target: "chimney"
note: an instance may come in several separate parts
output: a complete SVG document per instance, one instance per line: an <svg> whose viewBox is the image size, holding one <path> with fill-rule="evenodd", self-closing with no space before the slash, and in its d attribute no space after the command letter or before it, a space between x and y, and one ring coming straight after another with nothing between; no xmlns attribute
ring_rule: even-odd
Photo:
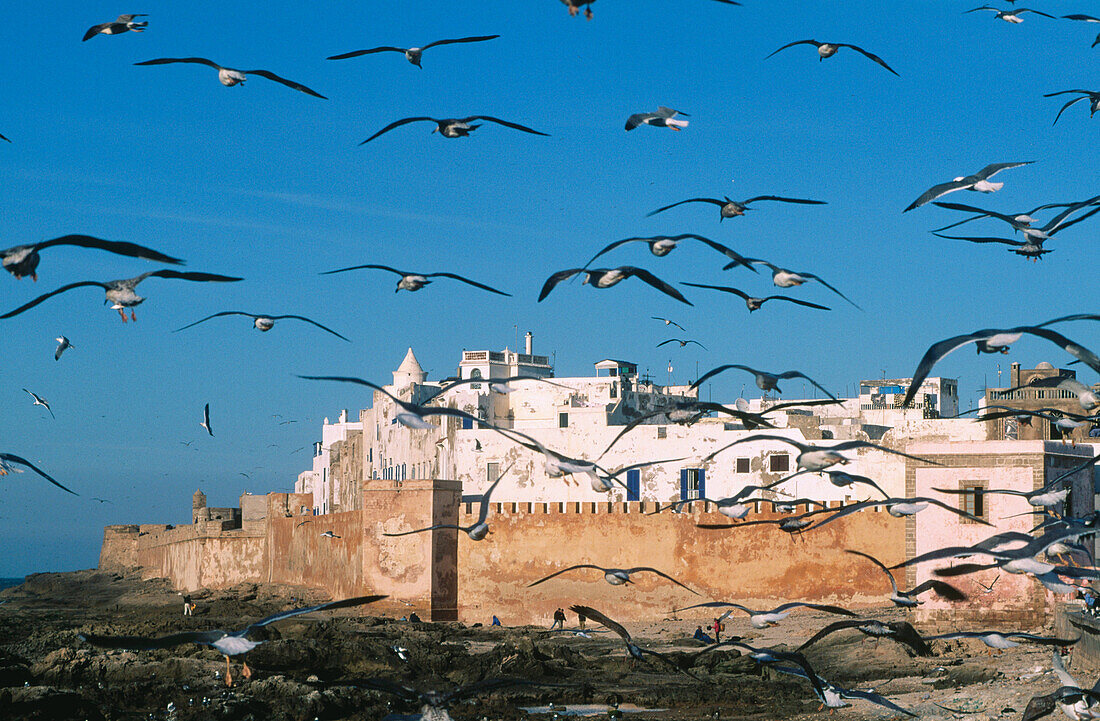
<svg viewBox="0 0 1100 721"><path fill-rule="evenodd" d="M525 333L525 354L532 355L533 339L532 333L529 331Z"/></svg>

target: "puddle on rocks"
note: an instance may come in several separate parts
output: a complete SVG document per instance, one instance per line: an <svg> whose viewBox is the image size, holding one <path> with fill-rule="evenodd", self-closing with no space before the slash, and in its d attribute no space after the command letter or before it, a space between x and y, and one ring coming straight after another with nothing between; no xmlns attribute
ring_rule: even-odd
<svg viewBox="0 0 1100 721"><path fill-rule="evenodd" d="M556 705L548 706L519 707L521 710L531 714L546 714L555 713L560 716L588 716L607 715L609 707L603 704L586 704ZM626 713L641 713L662 712L669 711L663 708L645 708L630 704L621 704L617 710Z"/></svg>

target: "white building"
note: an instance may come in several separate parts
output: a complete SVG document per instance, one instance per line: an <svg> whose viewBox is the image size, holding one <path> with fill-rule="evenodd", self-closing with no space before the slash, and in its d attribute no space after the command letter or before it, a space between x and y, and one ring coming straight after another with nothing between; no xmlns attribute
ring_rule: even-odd
<svg viewBox="0 0 1100 721"><path fill-rule="evenodd" d="M877 398L908 387L904 380L863 382L859 399L846 399L842 404L781 411L768 416L777 429L750 431L730 416L705 417L690 425L671 424L663 414L647 420L606 450L631 420L697 394L685 386L660 386L638 376L636 363L605 358L595 364L595 376L556 378L546 356L533 355L528 332L524 352L464 351L456 373L459 379L496 379L519 375L548 379L517 381L509 394L494 393L487 383L464 383L440 397L442 386L456 379L429 381L410 348L386 390L405 401L458 408L497 427L519 431L564 456L592 461L611 471L655 459L658 463L627 471L618 479L623 484L608 493L597 492L584 475L550 478L544 469L543 456L494 430L465 419L436 416L437 429L411 429L396 422L394 401L376 391L372 408L360 411L358 423L341 422L325 425L313 469L300 475L296 491L313 491L317 513L352 509L359 496L356 488L332 487L372 479L389 480L398 486L404 479L431 478L462 481L465 495L478 496L508 467L509 473L492 495L497 502L617 501L642 500L665 502L703 496L714 499L730 496L747 485L764 486L794 473L797 448L780 440L751 440L736 444L705 463L702 459L720 448L764 432L802 443L829 445L831 441L872 438L900 450L911 440L985 440L985 428L969 419L940 420L937 416L957 413L957 382L952 379L927 379L915 411L891 407L885 415ZM871 448L849 453L848 472L873 478L892 496L905 495L903 458ZM776 487L777 492L821 501L860 500L877 496L866 486L839 488L817 474L802 474ZM327 470L327 448L340 455L341 471Z"/></svg>

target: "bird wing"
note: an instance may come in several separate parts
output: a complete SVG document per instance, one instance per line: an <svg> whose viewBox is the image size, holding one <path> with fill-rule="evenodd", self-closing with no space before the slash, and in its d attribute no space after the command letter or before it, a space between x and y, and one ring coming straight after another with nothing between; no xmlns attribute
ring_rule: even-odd
<svg viewBox="0 0 1100 721"><path fill-rule="evenodd" d="M226 636L226 632L219 630L185 632L154 638L135 636L101 636L93 634L79 634L80 638L88 643L98 647L107 648L137 650L148 650L168 648L187 643L211 644Z"/></svg>
<svg viewBox="0 0 1100 721"><path fill-rule="evenodd" d="M389 271L397 274L401 276L415 275L416 274L404 272L388 266L373 264L366 264L364 265L360 265L348 267L331 271L322 272L320 275L326 275L361 269L379 269Z"/></svg>
<svg viewBox="0 0 1100 721"><path fill-rule="evenodd" d="M7 453L0 453L0 460L13 463L17 463L27 467L51 483L69 493L75 495L81 495L64 486L37 467L29 461L25 459L15 455Z"/></svg>
<svg viewBox="0 0 1100 721"><path fill-rule="evenodd" d="M790 203L807 204L828 204L824 201L808 199L791 198L769 195L763 196L757 196L743 201L741 205L745 205L759 201L774 201Z"/></svg>
<svg viewBox="0 0 1100 721"><path fill-rule="evenodd" d="M600 256L624 244L637 241L650 242L651 238L632 237L616 241L608 245L593 256L590 260L586 262L584 267L586 268Z"/></svg>
<svg viewBox="0 0 1100 721"><path fill-rule="evenodd" d="M559 271L553 274L546 280L538 298L538 303L546 298L556 285L584 270L583 268L576 268Z"/></svg>
<svg viewBox="0 0 1100 721"><path fill-rule="evenodd" d="M767 434L758 434L736 440L709 454L703 460L703 462L709 461L721 453L733 446L741 443L758 440L775 440L785 442L797 448L802 452L810 448L789 438Z"/></svg>
<svg viewBox="0 0 1100 721"><path fill-rule="evenodd" d="M651 319L655 319L673 325L682 331L686 332L685 328L679 324L673 321L660 317L652 316Z"/></svg>
<svg viewBox="0 0 1100 721"><path fill-rule="evenodd" d="M674 239L692 238L704 243L714 249L731 259L732 262L726 265L724 269L740 266L745 267L755 273L759 272L750 261L751 259L746 258L730 248L722 244L705 237L693 234L686 234L681 236L676 236Z"/></svg>
<svg viewBox="0 0 1100 721"><path fill-rule="evenodd" d="M625 130L629 131L634 129L645 123L648 120L658 116L654 113L637 113L629 116L625 124Z"/></svg>
<svg viewBox="0 0 1100 721"><path fill-rule="evenodd" d="M502 479L509 471L514 463L511 463L499 472L497 478L482 495L479 506L479 516L478 523L486 523L489 510L490 496Z"/></svg>
<svg viewBox="0 0 1100 721"><path fill-rule="evenodd" d="M461 119L467 123L476 120L483 120L496 123L508 127L533 134L544 136L550 136L547 134L522 125L490 116L478 115Z"/></svg>
<svg viewBox="0 0 1100 721"><path fill-rule="evenodd" d="M917 596L931 589L938 595L947 600L954 601L961 601L967 599L967 595L955 587L945 582L933 579L929 579L905 593L910 596Z"/></svg>
<svg viewBox="0 0 1100 721"><path fill-rule="evenodd" d="M739 296L747 301L750 297L748 294L738 289L732 287L702 284L687 282L682 282L683 285L716 290L733 294Z"/></svg>
<svg viewBox="0 0 1100 721"><path fill-rule="evenodd" d="M802 40L789 43L777 49L764 58L767 59L785 49L802 44L811 44L818 48L823 44L812 39L808 39L806 40Z"/></svg>
<svg viewBox="0 0 1100 721"><path fill-rule="evenodd" d="M647 218L677 206L688 203L699 202L704 202L720 206L720 207L725 205L727 201L711 198L692 198L668 205L647 213ZM636 116L631 116L631 118L638 117Z"/></svg>
<svg viewBox="0 0 1100 721"><path fill-rule="evenodd" d="M242 278L199 272L183 272L167 269L160 269L162 270L153 271L142 274L141 279L148 277L156 277L170 279L176 279L200 282L235 282L243 280Z"/></svg>
<svg viewBox="0 0 1100 721"><path fill-rule="evenodd" d="M857 617L857 614L847 609L835 605L808 603L803 602L789 602L769 611L769 613L778 613L790 609L800 607L804 607L825 612L852 617Z"/></svg>
<svg viewBox="0 0 1100 721"><path fill-rule="evenodd" d="M861 308L842 293L834 287L818 276L810 273L801 272L797 274L817 281L838 295L858 309L863 310Z"/></svg>
<svg viewBox="0 0 1100 721"><path fill-rule="evenodd" d="M213 436L212 428L210 420L209 403L204 405L204 425L210 436Z"/></svg>
<svg viewBox="0 0 1100 721"><path fill-rule="evenodd" d="M627 575L637 572L645 571L654 573L678 585L696 595L702 595L700 594L671 576L657 569L650 567L634 567L636 568L626 569Z"/></svg>
<svg viewBox="0 0 1100 721"><path fill-rule="evenodd" d="M832 515L818 522L806 530L813 530L839 519L847 516L866 508L883 505L885 501L862 501L860 502L845 506Z"/></svg>
<svg viewBox="0 0 1100 721"><path fill-rule="evenodd" d="M977 342L1002 333L1011 332L1017 329L983 329L970 334L961 335L946 339L933 344L922 357L914 373L908 390L902 404L903 407L908 406L917 393L921 385L936 363L959 348L967 344Z"/></svg>
<svg viewBox="0 0 1100 721"><path fill-rule="evenodd" d="M101 282L93 281L82 281L63 286L55 290L38 297L24 305L16 309L0 315L0 319L12 317L32 308L52 297L72 289L87 286L97 286L105 289L109 286Z"/></svg>
<svg viewBox="0 0 1100 721"><path fill-rule="evenodd" d="M425 274L425 277L445 277L458 280L473 286L501 295L511 297L511 294L504 292L453 273L443 272L431 273Z"/></svg>
<svg viewBox="0 0 1100 721"><path fill-rule="evenodd" d="M410 117L398 120L386 126L367 139L361 142L360 145L365 144L385 133L393 129L409 123L420 121L430 121L438 124L437 120L433 118L424 116L418 116L416 117Z"/></svg>
<svg viewBox="0 0 1100 721"><path fill-rule="evenodd" d="M868 622L859 618L854 620L842 620L834 622L822 628L809 639L795 650L801 652L821 639L830 634L840 630L855 628L864 625Z"/></svg>
<svg viewBox="0 0 1100 721"><path fill-rule="evenodd" d="M868 447L908 458L914 460L935 465L942 465L933 461L901 452L884 446L867 441L845 441L829 447L832 450L841 451L864 447ZM940 503L933 499L929 499L933 502Z"/></svg>
<svg viewBox="0 0 1100 721"><path fill-rule="evenodd" d="M751 615L754 611L742 605L730 602L718 601L710 602L696 604L686 607L674 609L674 612L678 612L698 608L726 608L726 607L739 609Z"/></svg>
<svg viewBox="0 0 1100 721"><path fill-rule="evenodd" d="M216 313L172 331L173 332L178 332L217 317L236 315L240 315L255 318L258 316L246 312L236 311L225 311L223 312Z"/></svg>
<svg viewBox="0 0 1100 721"><path fill-rule="evenodd" d="M971 177L981 180L987 179L1004 170L1020 167L1029 164L1031 164L1035 161L1025 161L1021 162L998 163L987 165Z"/></svg>
<svg viewBox="0 0 1100 721"><path fill-rule="evenodd" d="M339 685L360 687L391 694L399 697L413 703L421 701L421 696L419 692L414 689L400 685L386 679L378 678L363 678L340 682ZM415 718L419 718L418 714Z"/></svg>
<svg viewBox="0 0 1100 721"><path fill-rule="evenodd" d="M208 59L196 57L188 57L186 58L161 58L135 63L136 66L157 65L175 63L185 63L202 64L219 70L224 69L220 65Z"/></svg>
<svg viewBox="0 0 1100 721"><path fill-rule="evenodd" d="M449 524L440 524L404 532L394 533L382 533L381 536L392 537L396 537L416 534L418 533L440 529L450 529L465 530L461 526Z"/></svg>
<svg viewBox="0 0 1100 721"><path fill-rule="evenodd" d="M279 316L269 316L272 320L289 319L296 319L313 325L335 336L348 342L350 342L350 340L333 330L304 316L294 315L281 315ZM248 315L250 314L242 313L244 315Z"/></svg>
<svg viewBox="0 0 1100 721"><path fill-rule="evenodd" d="M387 595L369 595L328 602L312 606L284 611L267 617L251 624L246 628L250 629L261 627L288 618L316 611L351 607L369 604L387 598Z"/></svg>
<svg viewBox="0 0 1100 721"><path fill-rule="evenodd" d="M1080 687L1080 684L1067 671L1061 658L1061 654L1055 649L1052 656L1052 669L1064 686Z"/></svg>
<svg viewBox="0 0 1100 721"><path fill-rule="evenodd" d="M592 564L579 564L562 569L527 585L529 587L533 587L564 573L573 570L584 568L591 568L606 572L605 568Z"/></svg>
<svg viewBox="0 0 1100 721"><path fill-rule="evenodd" d="M911 203L903 212L906 212L924 205L948 193L957 191L972 186L974 182L966 179L950 181L933 186Z"/></svg>
<svg viewBox="0 0 1100 721"><path fill-rule="evenodd" d="M775 295L762 298L762 301L775 300L780 300L789 302L808 307L829 311L832 308L810 302L785 296Z"/></svg>
<svg viewBox="0 0 1100 721"><path fill-rule="evenodd" d="M1025 242L1008 239L993 237L963 237L943 235L937 232L931 233L937 237L948 239L952 239L976 243L995 243L1008 245L1017 247L1025 245Z"/></svg>
<svg viewBox="0 0 1100 721"><path fill-rule="evenodd" d="M898 75L886 62L876 55L865 50L855 45L840 43L837 45L843 47L848 47L862 54L897 76Z"/></svg>
<svg viewBox="0 0 1100 721"><path fill-rule="evenodd" d="M1004 221L1016 227L1020 224L1015 221L1014 216L1004 214L959 203L937 201L932 204L946 209L977 213L982 217L994 217Z"/></svg>
<svg viewBox="0 0 1100 721"><path fill-rule="evenodd" d="M1052 713L1058 707L1055 698L1058 694L1058 690L1048 694L1034 696L1029 700L1020 721L1035 721Z"/></svg>
<svg viewBox="0 0 1100 721"><path fill-rule="evenodd" d="M1046 339L1060 346L1068 353L1087 365L1100 374L1100 358L1095 353L1060 334L1047 328L1041 327L1022 327L1020 330Z"/></svg>
<svg viewBox="0 0 1100 721"><path fill-rule="evenodd" d="M1028 8L1022 8L1014 12L1018 15L1023 13L1028 12L1053 19L1057 19L1051 15L1044 12Z"/></svg>
<svg viewBox="0 0 1100 721"><path fill-rule="evenodd" d="M3 140L10 143L12 141L6 137L2 135L0 135L0 140Z"/></svg>
<svg viewBox="0 0 1100 721"><path fill-rule="evenodd" d="M99 33L100 31L114 23L103 23L101 24L94 25L84 34L82 41L87 41Z"/></svg>
<svg viewBox="0 0 1100 721"><path fill-rule="evenodd" d="M390 51L405 53L406 49L392 46L380 46L375 48L353 51L328 57L325 59L332 60L337 60L346 59L379 52Z"/></svg>
<svg viewBox="0 0 1100 721"><path fill-rule="evenodd" d="M755 375L760 372L744 365L734 364L726 364L717 367L707 372L692 384L691 388L693 389L698 387L704 382L712 377L730 369L742 369Z"/></svg>
<svg viewBox="0 0 1100 721"><path fill-rule="evenodd" d="M629 643L631 642L631 636L622 625L593 608L581 605L573 605L569 607L572 612L582 614L587 618L595 621L603 625Z"/></svg>
<svg viewBox="0 0 1100 721"><path fill-rule="evenodd" d="M694 305L686 299L677 289L644 269L631 266L621 266L619 270L628 274L636 277L664 293L690 306Z"/></svg>
<svg viewBox="0 0 1100 721"><path fill-rule="evenodd" d="M862 557L870 561L881 569L888 577L894 593L897 594L899 590L893 575L885 565L876 558L868 554L859 551L851 550L847 550L844 552Z"/></svg>
<svg viewBox="0 0 1100 721"><path fill-rule="evenodd" d="M420 50L426 50L432 47L449 44L480 42L495 39L500 37L500 35L489 35L487 36L473 36L461 38L440 40L424 45Z"/></svg>
<svg viewBox="0 0 1100 721"><path fill-rule="evenodd" d="M828 397L834 401L838 400L834 395L830 393L815 381L800 371L792 370L775 375L780 379L801 378L807 380L815 387L825 393Z"/></svg>
<svg viewBox="0 0 1100 721"><path fill-rule="evenodd" d="M870 691L854 690L845 690L843 695L849 698L857 698L868 701L900 713L910 717L916 717L917 715L897 705L882 695Z"/></svg>
<svg viewBox="0 0 1100 721"><path fill-rule="evenodd" d="M327 99L326 97L304 85L280 76L270 71L257 69L251 70L240 71L246 74L261 76L279 83L291 88L321 99Z"/></svg>
<svg viewBox="0 0 1100 721"><path fill-rule="evenodd" d="M109 241L86 235L67 235L38 243L33 246L38 250L59 245L69 245L87 248L96 248L117 254L165 263L176 264L183 264L183 260L169 256L147 247L127 242Z"/></svg>
<svg viewBox="0 0 1100 721"><path fill-rule="evenodd" d="M1022 632L1003 632L1003 635L1015 639L1020 639L1041 645L1062 646L1068 646L1077 643L1080 639L1080 637L1072 639L1065 639L1038 635Z"/></svg>
<svg viewBox="0 0 1100 721"><path fill-rule="evenodd" d="M322 380L352 383L365 386L382 393L399 405L407 409L408 404L392 395L383 387L362 379L354 377L314 376L308 376L298 375L299 378L311 380Z"/></svg>

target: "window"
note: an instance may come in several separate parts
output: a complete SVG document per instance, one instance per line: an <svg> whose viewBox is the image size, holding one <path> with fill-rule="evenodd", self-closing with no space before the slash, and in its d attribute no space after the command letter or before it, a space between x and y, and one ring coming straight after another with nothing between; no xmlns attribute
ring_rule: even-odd
<svg viewBox="0 0 1100 721"><path fill-rule="evenodd" d="M705 497L705 469L700 469L690 468L688 469L681 469L681 485L680 500L690 500Z"/></svg>
<svg viewBox="0 0 1100 721"><path fill-rule="evenodd" d="M488 484L494 483L500 478L499 463L495 462L487 463L486 470L486 480Z"/></svg>
<svg viewBox="0 0 1100 721"><path fill-rule="evenodd" d="M667 426L658 426L657 431L657 439L667 439Z"/></svg>
<svg viewBox="0 0 1100 721"><path fill-rule="evenodd" d="M609 387L610 398L617 398L617 384L613 383Z"/></svg>
<svg viewBox="0 0 1100 721"><path fill-rule="evenodd" d="M750 473L750 459L746 457L740 457L736 459L735 466L735 472L739 474L745 474Z"/></svg>
<svg viewBox="0 0 1100 721"><path fill-rule="evenodd" d="M769 471L775 473L789 471L789 454L773 454L769 456Z"/></svg>
<svg viewBox="0 0 1100 721"><path fill-rule="evenodd" d="M559 428L567 428L569 424L569 414L566 412L560 412L558 420L559 424Z"/></svg>
<svg viewBox="0 0 1100 721"><path fill-rule="evenodd" d="M983 493L984 485L980 483L972 481L961 481L960 488L963 492L960 496L960 510L983 520L987 520ZM963 518L962 523L974 523L976 522Z"/></svg>
<svg viewBox="0 0 1100 721"><path fill-rule="evenodd" d="M461 426L462 430L469 430L473 428L473 420L469 418L463 417L461 420Z"/></svg>
<svg viewBox="0 0 1100 721"><path fill-rule="evenodd" d="M627 478L626 480L627 490L626 501L640 501L640 469L627 470Z"/></svg>
<svg viewBox="0 0 1100 721"><path fill-rule="evenodd" d="M471 371L470 378L473 379L482 379L482 374L480 370L476 368ZM483 385L480 383L475 383L470 384L471 389L480 389Z"/></svg>

